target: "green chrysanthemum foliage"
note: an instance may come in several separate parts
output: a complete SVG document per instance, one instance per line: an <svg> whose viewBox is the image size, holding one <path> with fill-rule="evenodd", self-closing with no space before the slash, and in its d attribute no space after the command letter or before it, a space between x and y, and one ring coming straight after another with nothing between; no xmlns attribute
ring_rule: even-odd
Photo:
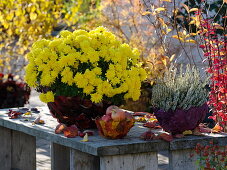
<svg viewBox="0 0 227 170"><path fill-rule="evenodd" d="M169 69L165 72L164 78L158 80L156 84L152 87L151 107L161 109L165 111L171 110L182 109L187 110L192 107L200 106L207 102L208 92L208 91L205 87L205 86L208 82L208 78L203 81L198 70L193 66L187 65L185 72L183 72L183 70L182 65L179 70L172 65L171 65Z"/></svg>

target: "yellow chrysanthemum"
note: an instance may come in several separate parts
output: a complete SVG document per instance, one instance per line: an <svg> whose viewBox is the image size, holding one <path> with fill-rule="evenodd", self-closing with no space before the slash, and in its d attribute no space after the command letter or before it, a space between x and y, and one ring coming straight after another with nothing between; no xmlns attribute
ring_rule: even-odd
<svg viewBox="0 0 227 170"><path fill-rule="evenodd" d="M47 93L41 93L39 97L42 102L46 103L50 102L54 102L54 95L52 91L48 91Z"/></svg>
<svg viewBox="0 0 227 170"><path fill-rule="evenodd" d="M91 101L95 103L100 103L102 100L102 95L98 93L93 93L95 94L91 94Z"/></svg>

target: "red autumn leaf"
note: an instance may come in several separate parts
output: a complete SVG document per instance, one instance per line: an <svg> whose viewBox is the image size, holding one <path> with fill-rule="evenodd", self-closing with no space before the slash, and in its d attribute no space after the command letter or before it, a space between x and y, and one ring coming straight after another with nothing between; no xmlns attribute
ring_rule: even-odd
<svg viewBox="0 0 227 170"><path fill-rule="evenodd" d="M183 138L184 136L184 134L177 134L173 136L176 138Z"/></svg>
<svg viewBox="0 0 227 170"><path fill-rule="evenodd" d="M17 111L9 110L8 115L10 119L15 119L19 117L19 116L23 114L22 112Z"/></svg>
<svg viewBox="0 0 227 170"><path fill-rule="evenodd" d="M173 136L166 133L162 133L158 135L160 138L164 140L169 142L173 140Z"/></svg>
<svg viewBox="0 0 227 170"><path fill-rule="evenodd" d="M213 131L209 128L205 127L199 127L199 131L202 133L211 133Z"/></svg>
<svg viewBox="0 0 227 170"><path fill-rule="evenodd" d="M140 137L141 139L146 140L150 140L154 139L155 135L152 131L146 131L148 132L144 132Z"/></svg>
<svg viewBox="0 0 227 170"><path fill-rule="evenodd" d="M154 122L148 122L144 124L145 127L150 128L155 128L157 121L152 121Z"/></svg>
<svg viewBox="0 0 227 170"><path fill-rule="evenodd" d="M83 137L85 136L85 133L79 131L78 134L78 136Z"/></svg>
<svg viewBox="0 0 227 170"><path fill-rule="evenodd" d="M75 125L71 125L73 126L67 127L63 130L64 134L65 137L69 138L73 138L77 136L78 136L78 129Z"/></svg>
<svg viewBox="0 0 227 170"><path fill-rule="evenodd" d="M66 125L61 123L60 123L56 126L55 131L55 133L58 134L63 133L63 132L66 127Z"/></svg>

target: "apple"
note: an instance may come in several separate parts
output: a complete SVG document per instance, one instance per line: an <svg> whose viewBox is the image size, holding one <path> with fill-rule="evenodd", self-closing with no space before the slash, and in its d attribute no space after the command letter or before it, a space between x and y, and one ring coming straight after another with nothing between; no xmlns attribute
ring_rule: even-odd
<svg viewBox="0 0 227 170"><path fill-rule="evenodd" d="M110 121L111 119L111 115L107 114L109 115L103 115L101 119L106 122Z"/></svg>
<svg viewBox="0 0 227 170"><path fill-rule="evenodd" d="M111 118L115 121L121 121L126 119L126 112L124 110L120 109L116 110L112 110Z"/></svg>
<svg viewBox="0 0 227 170"><path fill-rule="evenodd" d="M108 107L106 111L106 115L111 115L112 113L112 111L117 110L120 108L114 105L112 105Z"/></svg>

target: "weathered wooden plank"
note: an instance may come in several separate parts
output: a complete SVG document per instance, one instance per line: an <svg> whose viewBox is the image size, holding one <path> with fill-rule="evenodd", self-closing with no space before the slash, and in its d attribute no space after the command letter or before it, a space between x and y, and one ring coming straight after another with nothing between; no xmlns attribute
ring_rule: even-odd
<svg viewBox="0 0 227 170"><path fill-rule="evenodd" d="M100 157L100 170L157 170L158 168L158 161L157 152L152 152L148 153L132 154L122 155L108 156Z"/></svg>
<svg viewBox="0 0 227 170"><path fill-rule="evenodd" d="M99 170L100 168L100 161L99 157L95 156L85 153L72 149L70 151L70 170Z"/></svg>
<svg viewBox="0 0 227 170"><path fill-rule="evenodd" d="M6 170L11 168L11 130L7 128L1 127L0 128L0 170Z"/></svg>
<svg viewBox="0 0 227 170"><path fill-rule="evenodd" d="M56 170L69 170L70 168L70 149L68 147L54 143L51 143L51 169Z"/></svg>
<svg viewBox="0 0 227 170"><path fill-rule="evenodd" d="M11 167L12 169L27 170L36 170L36 138L34 137L18 131L12 131L12 146L11 144L12 152L11 154L12 158L11 163Z"/></svg>
<svg viewBox="0 0 227 170"><path fill-rule="evenodd" d="M172 170L195 170L197 169L196 165L196 161L197 157L195 154L192 158L190 155L195 153L194 149L187 149L183 150L178 150L170 151L169 154L169 169Z"/></svg>

